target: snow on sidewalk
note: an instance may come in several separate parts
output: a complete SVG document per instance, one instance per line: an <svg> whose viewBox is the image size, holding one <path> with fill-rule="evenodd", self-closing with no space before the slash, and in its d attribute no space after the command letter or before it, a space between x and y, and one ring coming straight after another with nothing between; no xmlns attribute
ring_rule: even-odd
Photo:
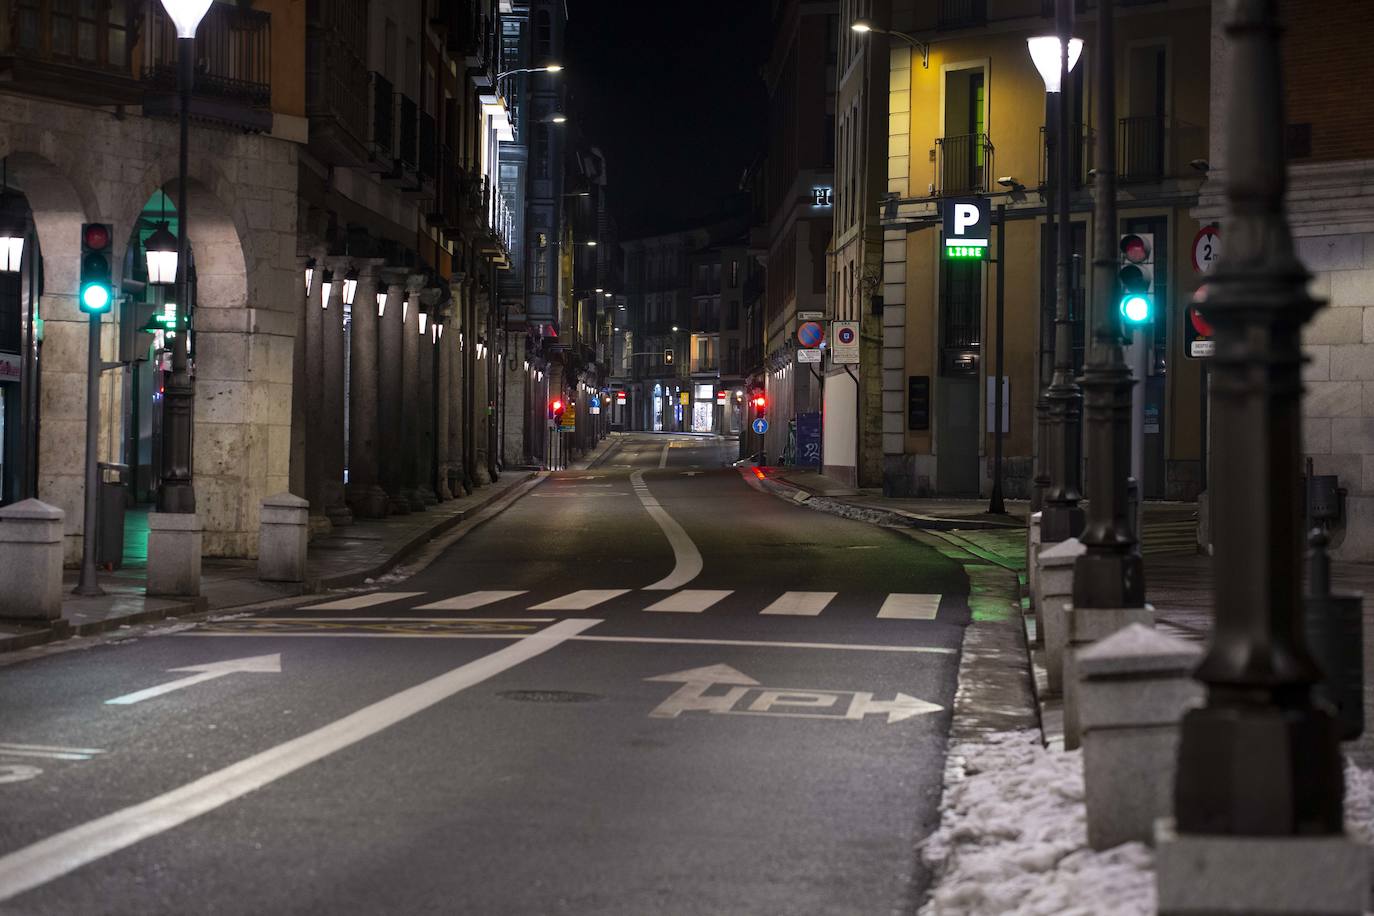
<svg viewBox="0 0 1374 916"><path fill-rule="evenodd" d="M1042 747L1038 729L994 734L981 742L955 745L949 752L941 824L921 845L921 857L932 872L932 891L920 916L1149 916L1155 912L1154 855L1147 845L1132 842L1098 853L1087 847L1081 752L1051 752ZM1374 847L1374 773L1346 764L1346 827L1353 838Z"/></svg>

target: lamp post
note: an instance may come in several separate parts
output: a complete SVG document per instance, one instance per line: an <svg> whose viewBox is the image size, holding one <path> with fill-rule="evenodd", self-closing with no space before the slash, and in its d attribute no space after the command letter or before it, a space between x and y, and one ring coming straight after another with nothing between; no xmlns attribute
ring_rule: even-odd
<svg viewBox="0 0 1374 916"><path fill-rule="evenodd" d="M157 494L157 512L191 514L197 510L192 478L192 446L194 390L189 371L188 333L176 335L172 356L172 376L165 388L163 403L162 481ZM187 195L189 128L189 107L194 77L194 47L196 31L212 0L161 0L175 26L178 38L179 160L177 201L179 225L176 268L177 327L189 328L188 311L190 302L189 265L189 209Z"/></svg>
<svg viewBox="0 0 1374 916"><path fill-rule="evenodd" d="M1117 300L1115 136L1111 129L1101 129L1096 137L1094 240L1094 287L1098 300L1089 359L1083 377L1088 450L1087 519L1081 538L1087 551L1075 561L1073 608L1140 608L1144 606L1144 574L1133 525L1129 517L1127 485L1130 472L1132 376L1124 358ZM1099 0L1097 48L1097 122L1101 125L1115 125L1113 0Z"/></svg>
<svg viewBox="0 0 1374 916"><path fill-rule="evenodd" d="M1072 279L1071 226L1069 215L1068 97L1063 89L1075 57L1072 37L1074 0L1056 0L1056 32L1052 55L1045 55L1043 39L1033 39L1028 43L1035 63L1055 104L1057 117L1054 132L1057 149L1053 198L1058 212L1057 235L1058 279L1056 292L1054 373L1044 396L1046 434L1042 447L1048 458L1049 485L1042 510L1041 543L1056 543L1075 536L1082 528L1083 515L1079 504L1079 388L1073 378L1072 337L1069 296ZM1057 70L1049 58L1057 59Z"/></svg>
<svg viewBox="0 0 1374 916"><path fill-rule="evenodd" d="M853 21L850 26L851 30L857 33L864 34L874 33L892 36L921 52L923 68L928 69L930 46L928 42L924 42L902 31L880 28L872 20L865 18L860 18Z"/></svg>
<svg viewBox="0 0 1374 916"><path fill-rule="evenodd" d="M7 158L0 161L0 272L13 273L21 270L23 252L27 229L26 210L17 194L10 193L7 183Z"/></svg>

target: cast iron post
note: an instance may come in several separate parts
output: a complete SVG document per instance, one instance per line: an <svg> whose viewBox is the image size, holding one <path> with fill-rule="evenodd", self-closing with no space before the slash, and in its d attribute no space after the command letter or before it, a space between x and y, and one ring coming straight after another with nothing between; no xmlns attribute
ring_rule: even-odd
<svg viewBox="0 0 1374 916"><path fill-rule="evenodd" d="M1130 469L1132 379L1121 346L1121 325L1117 310L1115 132L1108 126L1116 124L1114 74L1113 0L1099 0L1096 50L1097 88L1097 117L1095 195L1094 285L1098 298L1092 344L1082 382L1087 430L1087 521L1081 538L1087 551L1075 561L1073 607L1078 608L1139 608L1144 606L1143 566L1129 515L1127 486Z"/></svg>
<svg viewBox="0 0 1374 916"><path fill-rule="evenodd" d="M1226 25L1232 66L1230 85L1243 88L1228 99L1226 258L1209 284L1207 315L1217 331L1213 376L1214 460L1227 472L1212 479L1215 559L1215 625L1207 654L1195 675L1208 688L1205 706L1185 714L1182 727L1174 813L1180 834L1271 836L1333 835L1342 833L1342 766L1335 718L1311 698L1320 674L1306 644L1301 593L1302 562L1300 330L1321 304L1307 293L1308 275L1295 254L1284 205L1286 182L1283 96L1276 0L1232 0Z"/></svg>
<svg viewBox="0 0 1374 916"><path fill-rule="evenodd" d="M1041 527L1042 543L1053 544L1076 536L1082 530L1083 514L1079 504L1079 388L1073 377L1073 347L1070 296L1072 278L1070 200L1069 109L1068 104L1069 82L1068 49L1073 29L1073 0L1057 0L1056 16L1060 50L1060 86L1057 123L1058 159L1056 173L1058 282L1056 300L1054 373L1047 392L1049 433L1047 451L1050 486L1045 495Z"/></svg>

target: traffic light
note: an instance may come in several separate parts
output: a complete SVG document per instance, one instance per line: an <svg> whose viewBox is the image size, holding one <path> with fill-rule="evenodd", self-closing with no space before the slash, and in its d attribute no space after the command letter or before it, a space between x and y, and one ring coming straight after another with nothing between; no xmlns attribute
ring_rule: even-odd
<svg viewBox="0 0 1374 916"><path fill-rule="evenodd" d="M112 277L112 228L110 224L86 223L81 226L81 253L79 287L79 309L89 314L101 314L110 310L113 300Z"/></svg>
<svg viewBox="0 0 1374 916"><path fill-rule="evenodd" d="M1120 245L1120 265L1118 273L1120 301L1119 309L1124 327L1128 329L1149 324L1154 320L1155 304L1153 235L1148 233L1129 233L1121 236Z"/></svg>
<svg viewBox="0 0 1374 916"><path fill-rule="evenodd" d="M667 365L672 365L674 362L674 352L672 348L666 348L663 352L663 362Z"/></svg>
<svg viewBox="0 0 1374 916"><path fill-rule="evenodd" d="M767 408L767 399L765 394L761 391L755 393L752 398L751 402L755 410L756 416L765 416Z"/></svg>
<svg viewBox="0 0 1374 916"><path fill-rule="evenodd" d="M548 417L556 422L560 421L565 410L565 402L560 398L555 398L550 401Z"/></svg>

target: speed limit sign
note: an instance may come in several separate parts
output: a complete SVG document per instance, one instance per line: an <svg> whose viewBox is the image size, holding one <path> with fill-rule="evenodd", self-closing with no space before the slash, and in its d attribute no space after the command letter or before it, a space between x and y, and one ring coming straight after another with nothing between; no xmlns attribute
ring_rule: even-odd
<svg viewBox="0 0 1374 916"><path fill-rule="evenodd" d="M1192 254L1192 261L1195 271L1202 275L1212 274L1221 255L1221 245L1219 227L1212 225L1201 228L1196 235L1193 243Z"/></svg>

